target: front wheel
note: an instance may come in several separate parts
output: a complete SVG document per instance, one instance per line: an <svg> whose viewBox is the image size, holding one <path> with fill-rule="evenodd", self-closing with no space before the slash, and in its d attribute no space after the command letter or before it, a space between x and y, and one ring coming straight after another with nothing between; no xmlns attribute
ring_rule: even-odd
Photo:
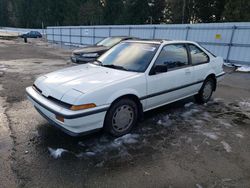
<svg viewBox="0 0 250 188"><path fill-rule="evenodd" d="M138 118L138 108L136 103L132 100L124 98L114 103L110 108L107 113L104 124L104 129L108 132L114 136L121 136L126 134L129 133L134 126L137 122Z"/></svg>
<svg viewBox="0 0 250 188"><path fill-rule="evenodd" d="M202 103L207 103L210 99L214 90L214 86L215 84L213 79L211 78L209 78L205 80L198 94L196 95L195 96L196 101L199 103L204 104Z"/></svg>

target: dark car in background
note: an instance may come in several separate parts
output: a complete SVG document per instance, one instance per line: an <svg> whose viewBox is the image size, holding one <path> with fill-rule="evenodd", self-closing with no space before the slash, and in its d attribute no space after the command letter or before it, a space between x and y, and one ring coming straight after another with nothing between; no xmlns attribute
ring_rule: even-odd
<svg viewBox="0 0 250 188"><path fill-rule="evenodd" d="M20 35L21 38L42 38L42 34L40 32L36 31L30 31L30 32Z"/></svg>
<svg viewBox="0 0 250 188"><path fill-rule="evenodd" d="M125 36L116 36L114 37L108 37L104 39L92 46L87 46L80 49L75 50L72 52L71 61L75 63L85 63L94 61L101 55L117 44L121 42L121 41L134 39L136 38Z"/></svg>

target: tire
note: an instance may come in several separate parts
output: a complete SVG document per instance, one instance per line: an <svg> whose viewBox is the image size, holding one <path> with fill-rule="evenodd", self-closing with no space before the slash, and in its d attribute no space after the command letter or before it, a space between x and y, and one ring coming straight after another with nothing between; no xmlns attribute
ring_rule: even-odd
<svg viewBox="0 0 250 188"><path fill-rule="evenodd" d="M195 97L196 102L202 104L207 103L210 99L214 90L215 84L214 80L211 78L209 78L205 80L199 92Z"/></svg>
<svg viewBox="0 0 250 188"><path fill-rule="evenodd" d="M116 102L111 106L106 115L104 125L104 130L114 136L118 137L126 134L130 132L135 125L137 124L138 118L138 107L136 103L132 100L125 98Z"/></svg>

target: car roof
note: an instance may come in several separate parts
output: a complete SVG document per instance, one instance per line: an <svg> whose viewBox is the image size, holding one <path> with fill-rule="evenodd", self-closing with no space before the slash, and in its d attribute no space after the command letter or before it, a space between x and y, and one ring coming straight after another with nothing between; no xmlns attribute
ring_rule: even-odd
<svg viewBox="0 0 250 188"><path fill-rule="evenodd" d="M140 39L135 37L129 36L111 36L106 38L119 38L123 40L132 39L130 40L135 39Z"/></svg>
<svg viewBox="0 0 250 188"><path fill-rule="evenodd" d="M177 40L163 39L140 39L138 40L128 40L125 42L132 42L145 43L158 44L179 43L183 43L196 44L197 46L197 43L192 41L181 40Z"/></svg>

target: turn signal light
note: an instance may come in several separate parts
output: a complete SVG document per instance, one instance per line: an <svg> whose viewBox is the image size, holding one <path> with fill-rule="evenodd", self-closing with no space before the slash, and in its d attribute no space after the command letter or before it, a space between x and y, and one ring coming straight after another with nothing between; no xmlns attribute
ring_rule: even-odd
<svg viewBox="0 0 250 188"><path fill-rule="evenodd" d="M71 106L70 110L76 111L79 110L87 109L96 107L97 106L93 103L88 104L78 105L74 106L76 105Z"/></svg>

